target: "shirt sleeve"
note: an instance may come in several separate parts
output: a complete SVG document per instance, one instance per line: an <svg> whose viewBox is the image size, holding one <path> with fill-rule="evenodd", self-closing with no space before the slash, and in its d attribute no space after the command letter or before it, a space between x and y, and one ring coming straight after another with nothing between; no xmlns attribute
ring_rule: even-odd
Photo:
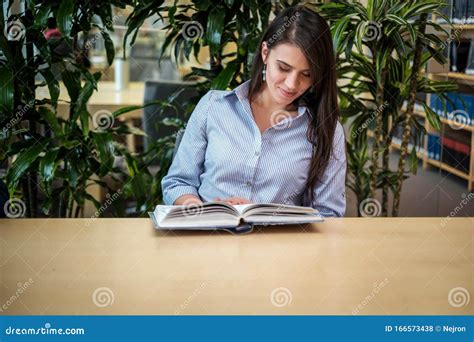
<svg viewBox="0 0 474 342"><path fill-rule="evenodd" d="M207 134L206 132L208 112L210 104L212 91L209 91L206 95L201 98L190 117L180 144L167 175L163 178L161 183L163 194L163 200L166 205L173 205L176 199L183 195L190 194L199 197L198 192L200 185L200 175L203 173L205 154L207 146Z"/></svg>
<svg viewBox="0 0 474 342"><path fill-rule="evenodd" d="M325 217L341 217L345 215L346 207L345 181L347 164L346 159L344 130L341 124L338 121L335 131L333 142L333 151L326 169L321 180L313 191L313 201L310 206L316 209Z"/></svg>

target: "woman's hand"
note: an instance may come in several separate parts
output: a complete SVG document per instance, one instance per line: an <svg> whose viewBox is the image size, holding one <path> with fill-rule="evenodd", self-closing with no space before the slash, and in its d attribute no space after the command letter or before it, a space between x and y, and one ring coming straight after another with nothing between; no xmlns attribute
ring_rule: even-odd
<svg viewBox="0 0 474 342"><path fill-rule="evenodd" d="M197 197L193 195L184 195L175 200L174 205L198 205L203 204L203 203L200 198Z"/></svg>
<svg viewBox="0 0 474 342"><path fill-rule="evenodd" d="M214 201L217 202L221 202L233 205L246 204L248 204L253 203L247 199L238 197L232 197L223 199L216 197L218 198L214 198Z"/></svg>

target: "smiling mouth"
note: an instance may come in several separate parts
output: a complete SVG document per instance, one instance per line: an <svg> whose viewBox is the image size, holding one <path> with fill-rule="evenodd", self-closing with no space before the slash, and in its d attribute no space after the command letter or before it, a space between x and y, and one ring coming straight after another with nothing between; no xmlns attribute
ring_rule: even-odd
<svg viewBox="0 0 474 342"><path fill-rule="evenodd" d="M295 95L294 91L293 93L287 92L281 88L279 88L280 91L283 96L289 98L293 97Z"/></svg>

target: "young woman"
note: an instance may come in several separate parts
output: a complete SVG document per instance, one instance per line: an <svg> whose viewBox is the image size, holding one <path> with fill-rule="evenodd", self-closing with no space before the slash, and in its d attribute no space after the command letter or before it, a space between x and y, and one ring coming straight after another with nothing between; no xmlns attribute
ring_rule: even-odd
<svg viewBox="0 0 474 342"><path fill-rule="evenodd" d="M186 205L212 201L222 201L233 204L242 204L254 202L310 206L319 210L323 216L343 216L345 212L345 184L346 164L344 131L339 122L334 54L330 30L324 19L312 10L302 5L283 10L271 23L260 42L261 49L255 56L250 80L242 84L232 91L210 91L201 99L191 116L179 148L167 175L162 181L164 204Z"/></svg>

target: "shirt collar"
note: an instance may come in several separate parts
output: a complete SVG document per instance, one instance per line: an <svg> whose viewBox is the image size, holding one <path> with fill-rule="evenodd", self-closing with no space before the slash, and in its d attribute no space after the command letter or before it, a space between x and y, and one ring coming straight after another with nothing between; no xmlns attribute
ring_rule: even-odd
<svg viewBox="0 0 474 342"><path fill-rule="evenodd" d="M232 90L223 94L223 97L226 97L235 94L239 100L241 102L250 108L249 99L248 101L248 96L250 84L250 80L247 80ZM307 107L303 105L299 105L297 111L298 115L293 119L295 119L301 116L306 113L310 114L310 113Z"/></svg>

